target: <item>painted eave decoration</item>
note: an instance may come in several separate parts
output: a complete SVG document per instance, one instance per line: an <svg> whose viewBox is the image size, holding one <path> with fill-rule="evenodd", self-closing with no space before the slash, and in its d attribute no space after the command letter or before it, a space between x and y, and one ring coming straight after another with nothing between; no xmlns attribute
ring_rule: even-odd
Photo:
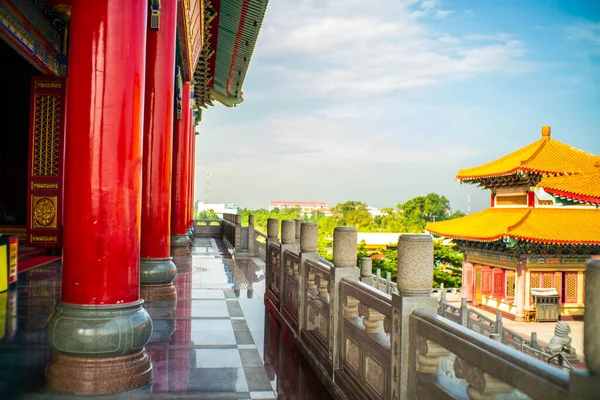
<svg viewBox="0 0 600 400"><path fill-rule="evenodd" d="M203 25L204 5L204 0L178 0L178 14L177 18L178 28L178 33L183 62L183 74L187 82L192 79L203 45L204 37L203 39L204 29Z"/></svg>
<svg viewBox="0 0 600 400"><path fill-rule="evenodd" d="M204 107L211 104L211 99L218 101L227 106L232 107L242 102L242 87L268 4L268 0L205 0L205 29L206 41L195 74L195 79L199 81L196 89L197 106Z"/></svg>
<svg viewBox="0 0 600 400"><path fill-rule="evenodd" d="M502 240L508 243L512 240L518 240L528 242L570 245L600 245L600 209L536 208L491 208L460 218L427 224L426 230L435 235L460 240L482 242L491 242Z"/></svg>

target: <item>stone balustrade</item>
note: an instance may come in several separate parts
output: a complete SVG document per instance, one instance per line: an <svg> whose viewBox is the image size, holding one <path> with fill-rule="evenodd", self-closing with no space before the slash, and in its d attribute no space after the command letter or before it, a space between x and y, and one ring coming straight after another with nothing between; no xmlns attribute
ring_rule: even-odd
<svg viewBox="0 0 600 400"><path fill-rule="evenodd" d="M535 334L530 340L519 336L503 327L501 315L492 320L474 310L451 305L431 294L433 271L433 242L429 235L400 235L399 242L397 286L377 274L370 273L370 261L362 260L360 269L356 264L356 232L354 228L339 227L334 231L333 263L328 262L317 255L317 224L290 220L280 222L276 219L269 219L266 234L256 231L253 224L248 226L248 243L241 239L242 228L239 219L227 216L223 221L222 234L231 245L265 260L267 288L266 303L268 311L291 332L297 346L333 396L342 399L493 399L498 398L593 399L600 391L600 297L595 295L600 289L600 260L594 259L589 262L586 274L585 359L589 369L566 371L549 365L547 361L523 355L523 348L537 349ZM236 235L239 230L241 238L236 242ZM498 340L508 345L499 345Z"/></svg>

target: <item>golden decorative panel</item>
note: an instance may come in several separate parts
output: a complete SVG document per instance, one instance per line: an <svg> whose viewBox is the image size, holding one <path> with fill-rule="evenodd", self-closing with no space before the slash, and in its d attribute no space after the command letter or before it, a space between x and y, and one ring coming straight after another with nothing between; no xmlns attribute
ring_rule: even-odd
<svg viewBox="0 0 600 400"><path fill-rule="evenodd" d="M31 207L32 207L31 218L31 229L40 228L57 228L57 203L58 201L57 196L32 196Z"/></svg>
<svg viewBox="0 0 600 400"><path fill-rule="evenodd" d="M506 275L506 297L509 298L514 298L515 296L515 276L514 272L507 272Z"/></svg>
<svg viewBox="0 0 600 400"><path fill-rule="evenodd" d="M496 199L496 204L499 205L527 205L527 197L526 193L521 195L517 195L497 196Z"/></svg>
<svg viewBox="0 0 600 400"><path fill-rule="evenodd" d="M368 355L365 359L365 370L366 380L367 384L373 388L378 394L382 394L382 390L384 386L384 375L382 366L376 361Z"/></svg>
<svg viewBox="0 0 600 400"><path fill-rule="evenodd" d="M34 127L33 176L58 176L59 150L60 95L39 95L35 94Z"/></svg>
<svg viewBox="0 0 600 400"><path fill-rule="evenodd" d="M570 272L565 274L565 302L573 303L577 302L577 284L578 272Z"/></svg>
<svg viewBox="0 0 600 400"><path fill-rule="evenodd" d="M31 189L58 189L58 183L54 183L36 182L32 182L31 185Z"/></svg>
<svg viewBox="0 0 600 400"><path fill-rule="evenodd" d="M47 236L35 235L31 235L31 242L56 242L58 241L58 237L56 236Z"/></svg>
<svg viewBox="0 0 600 400"><path fill-rule="evenodd" d="M345 358L348 366L350 366L357 374L359 371L359 367L360 351L358 346L355 342L348 338L346 340L346 351Z"/></svg>
<svg viewBox="0 0 600 400"><path fill-rule="evenodd" d="M62 82L58 81L36 81L35 84L35 88L38 89L58 89L62 88Z"/></svg>

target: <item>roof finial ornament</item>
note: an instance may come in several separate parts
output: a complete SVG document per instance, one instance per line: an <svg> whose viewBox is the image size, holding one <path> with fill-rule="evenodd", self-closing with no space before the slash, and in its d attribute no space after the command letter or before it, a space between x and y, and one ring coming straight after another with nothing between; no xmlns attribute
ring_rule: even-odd
<svg viewBox="0 0 600 400"><path fill-rule="evenodd" d="M551 127L549 126L542 126L542 137L550 137L551 133Z"/></svg>

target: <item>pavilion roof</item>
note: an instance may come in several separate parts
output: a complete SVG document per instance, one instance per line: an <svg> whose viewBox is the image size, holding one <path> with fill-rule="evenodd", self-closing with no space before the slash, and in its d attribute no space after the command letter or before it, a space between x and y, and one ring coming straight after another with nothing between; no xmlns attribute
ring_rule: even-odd
<svg viewBox="0 0 600 400"><path fill-rule="evenodd" d="M457 180L470 183L477 183L486 182L485 186L490 186L489 182L495 178L499 180L510 175L532 174L558 176L565 175L571 175L594 170L594 166L600 159L599 157L565 144L550 137L550 127L542 127L542 136L539 140L494 161L472 168L460 170L456 176Z"/></svg>
<svg viewBox="0 0 600 400"><path fill-rule="evenodd" d="M600 209L544 208L488 208L488 209L460 218L427 224L426 229L433 234L444 237L468 241L489 242L511 238L530 242L552 244L600 245Z"/></svg>
<svg viewBox="0 0 600 400"><path fill-rule="evenodd" d="M537 186L543 188L545 192L552 194L553 196L577 202L595 204L600 204L600 163L595 171L569 176L544 177Z"/></svg>

